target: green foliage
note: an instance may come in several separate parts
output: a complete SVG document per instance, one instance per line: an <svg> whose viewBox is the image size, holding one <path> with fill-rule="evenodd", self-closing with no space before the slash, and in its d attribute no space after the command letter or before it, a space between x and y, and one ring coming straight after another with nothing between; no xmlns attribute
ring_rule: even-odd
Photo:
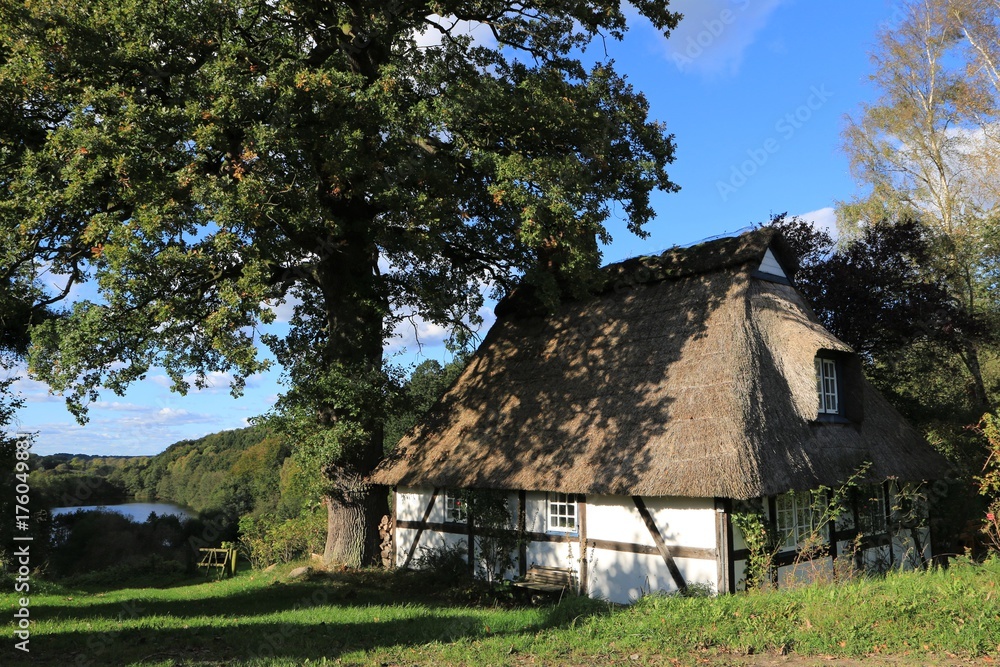
<svg viewBox="0 0 1000 667"><path fill-rule="evenodd" d="M300 515L289 519L281 519L267 514L242 516L239 522L239 551L251 564L255 568L260 569L276 563L287 563L314 553L321 553L326 539L326 516L324 512L313 510L304 510Z"/></svg>
<svg viewBox="0 0 1000 667"><path fill-rule="evenodd" d="M465 492L469 517L473 523L476 547L477 568L478 574L492 586L505 579L505 575L515 566L515 553L520 539L526 539L511 531L513 523L508 500L508 492L504 490L475 489Z"/></svg>
<svg viewBox="0 0 1000 667"><path fill-rule="evenodd" d="M995 414L985 414L979 424L976 431L988 442L989 454L980 476L976 478L979 488L979 493L987 498L989 504L982 522L981 532L985 535L986 540L995 555L1000 554L1000 420Z"/></svg>
<svg viewBox="0 0 1000 667"><path fill-rule="evenodd" d="M175 443L156 456L133 459L109 474L108 481L140 499L162 499L191 507L197 511L224 510L234 517L260 506L269 510L277 506L282 462L290 455L290 450L283 442L259 428L246 428L212 434L196 440L186 440Z"/></svg>
<svg viewBox="0 0 1000 667"><path fill-rule="evenodd" d="M430 580L436 582L440 585L452 585L456 582L470 580L470 573L468 559L468 550L465 542L446 542L440 545L431 547L420 547L414 564L416 568Z"/></svg>
<svg viewBox="0 0 1000 667"><path fill-rule="evenodd" d="M0 495L0 568L0 572L5 571L9 562L9 556L14 546L13 542L15 514L14 504L18 473L25 474L27 467L27 460L19 472L17 455L19 439L24 446L33 438L27 435L19 436L8 431L14 424L16 412L23 404L23 399L12 393L11 388L16 378L0 379ZM0 370L6 368L0 358ZM0 347L0 355L4 351Z"/></svg>
<svg viewBox="0 0 1000 667"><path fill-rule="evenodd" d="M396 407L386 421L384 440L386 453L391 451L403 436L426 415L449 387L455 382L467 363L468 355L460 354L443 366L436 360L426 360L417 365L401 388L396 393Z"/></svg>
<svg viewBox="0 0 1000 667"><path fill-rule="evenodd" d="M754 588L765 589L770 587L774 574L774 558L780 548L780 542L775 535L760 503L751 503L747 502L740 505L732 514L731 518L735 527L740 531L748 552L744 585L746 591Z"/></svg>
<svg viewBox="0 0 1000 667"><path fill-rule="evenodd" d="M88 575L91 582L114 581L114 576L129 573L177 573L192 569L196 554L189 544L189 537L202 533L200 522L184 521L173 515L158 516L152 513L145 522L138 522L115 512L81 511L61 515L53 519L53 545L49 561L51 574L61 578ZM162 565L167 560L177 563L170 566Z"/></svg>
<svg viewBox="0 0 1000 667"><path fill-rule="evenodd" d="M983 467L981 475L977 477L980 493L991 498L1000 498L1000 418L991 414L985 414L979 424L978 431L988 444L989 454Z"/></svg>

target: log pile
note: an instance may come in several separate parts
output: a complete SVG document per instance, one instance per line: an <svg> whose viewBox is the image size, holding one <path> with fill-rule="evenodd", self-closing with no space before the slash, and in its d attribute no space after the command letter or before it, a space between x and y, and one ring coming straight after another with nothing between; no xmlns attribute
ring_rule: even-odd
<svg viewBox="0 0 1000 667"><path fill-rule="evenodd" d="M381 563L384 568L391 568L395 566L393 555L393 531L392 520L388 515L384 515L379 523Z"/></svg>

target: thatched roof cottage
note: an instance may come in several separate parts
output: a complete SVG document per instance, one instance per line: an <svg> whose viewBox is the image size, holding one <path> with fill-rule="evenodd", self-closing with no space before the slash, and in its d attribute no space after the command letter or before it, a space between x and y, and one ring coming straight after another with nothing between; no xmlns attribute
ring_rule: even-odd
<svg viewBox="0 0 1000 667"><path fill-rule="evenodd" d="M563 303L552 314L535 307L529 295L515 293L497 307L498 319L466 369L425 421L408 434L374 475L374 482L394 486L396 564L409 565L420 550L463 541L476 550L462 503L464 489L496 489L510 492L511 528L523 535L516 562L521 575L534 564L574 571L583 591L624 602L650 590L673 590L698 581L723 592L735 590L742 579L748 550L732 519L735 505L757 507L782 546L778 564L801 561L801 542L821 528L828 543L823 558L831 560L861 533L860 559L898 561L908 552L927 552L927 535L892 535L887 518L901 484L940 477L945 463L863 377L860 361L849 347L825 330L791 282L797 262L774 229L764 229L604 267L605 288L591 298ZM870 487L850 514L825 527L809 489L839 486L860 470ZM777 572L782 582L791 569Z"/></svg>

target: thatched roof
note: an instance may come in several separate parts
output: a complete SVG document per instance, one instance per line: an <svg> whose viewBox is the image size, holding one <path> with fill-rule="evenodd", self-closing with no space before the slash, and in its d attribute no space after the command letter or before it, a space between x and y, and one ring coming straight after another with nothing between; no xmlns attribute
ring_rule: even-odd
<svg viewBox="0 0 1000 667"><path fill-rule="evenodd" d="M375 483L392 485L539 490L594 494L750 498L841 483L868 460L871 479L929 480L942 474L944 461L864 379L851 349L822 327L800 294L789 284L763 279L757 271L768 247L790 273L795 261L773 229L765 229L605 267L606 289L588 299L564 303L546 317L508 303L498 307L499 318L459 379L423 423L407 434L373 476ZM819 421L814 359L819 351L841 355L847 420L837 423Z"/></svg>

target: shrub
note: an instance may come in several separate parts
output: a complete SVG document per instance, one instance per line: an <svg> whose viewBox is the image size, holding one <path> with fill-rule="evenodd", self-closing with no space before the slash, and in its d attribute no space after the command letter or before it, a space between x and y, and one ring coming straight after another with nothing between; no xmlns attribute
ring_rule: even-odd
<svg viewBox="0 0 1000 667"><path fill-rule="evenodd" d="M469 567L467 557L467 546L463 543L459 542L451 544L447 543L436 547L420 547L420 553L415 562L415 567L434 580L447 585L470 578Z"/></svg>
<svg viewBox="0 0 1000 667"><path fill-rule="evenodd" d="M239 534L238 547L240 554L248 560L254 568L259 569L275 563L287 563L314 552L321 552L324 547L326 535L326 518L325 513L306 509L297 517L281 521L274 514L250 515L242 517L239 522Z"/></svg>

